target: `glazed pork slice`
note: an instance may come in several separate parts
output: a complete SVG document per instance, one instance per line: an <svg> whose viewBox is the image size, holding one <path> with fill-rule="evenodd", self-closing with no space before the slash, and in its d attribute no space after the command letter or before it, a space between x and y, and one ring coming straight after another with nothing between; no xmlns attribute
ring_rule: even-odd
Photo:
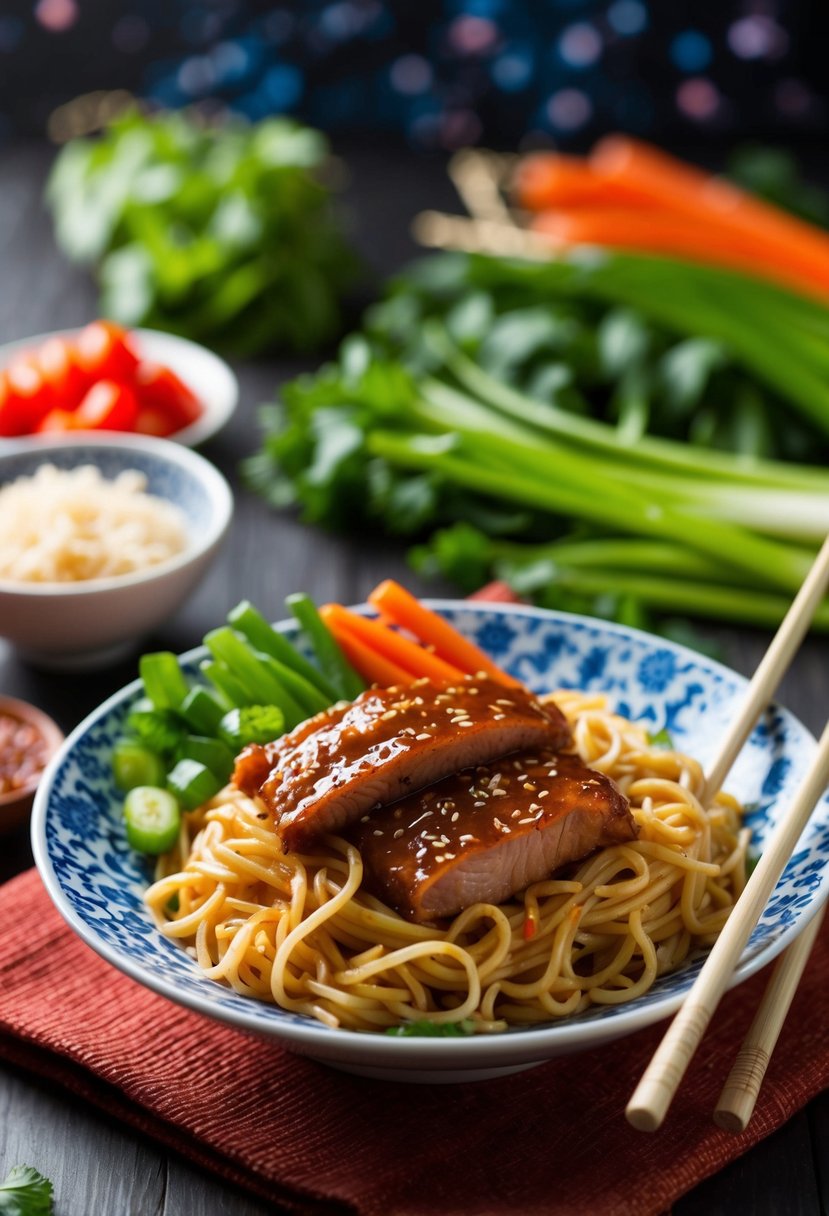
<svg viewBox="0 0 829 1216"><path fill-rule="evenodd" d="M581 859L599 847L634 839L637 831L627 800L608 777L588 768L576 755L547 753L510 758L457 773L370 816L363 817L349 835L363 857L365 888L403 915L419 923L449 917L477 902L498 904L569 863Z"/></svg>
<svg viewBox="0 0 829 1216"><path fill-rule="evenodd" d="M485 676L466 677L456 685L440 686L425 680L389 689L369 689L347 705L339 704L274 743L246 748L237 760L233 780L246 794L258 794L275 815L277 832L287 850L300 850L326 832L335 832L369 812L459 770L520 750L565 747L571 738L565 718L553 703L542 704L523 688L504 687Z"/></svg>

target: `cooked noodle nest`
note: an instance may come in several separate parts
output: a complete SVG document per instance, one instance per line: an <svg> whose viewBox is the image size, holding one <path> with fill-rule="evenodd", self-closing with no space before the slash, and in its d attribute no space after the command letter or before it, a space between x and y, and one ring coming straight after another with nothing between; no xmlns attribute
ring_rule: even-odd
<svg viewBox="0 0 829 1216"><path fill-rule="evenodd" d="M229 786L184 819L180 842L159 864L157 879L144 896L163 934L184 944L206 976L248 996L352 1030L381 1031L409 1021L462 1022L475 1032L496 1032L566 1017L594 1005L622 1004L643 995L656 979L714 943L744 885L748 835L738 801L722 792L703 807L704 776L699 762L679 752L654 746L643 728L613 713L604 696L567 690L551 694L572 727L575 749L587 764L613 779L628 799L640 834L635 841L604 848L501 905L477 903L441 926L413 924L361 889L362 861L357 849L339 836L322 837L314 853L284 853L265 805Z"/></svg>

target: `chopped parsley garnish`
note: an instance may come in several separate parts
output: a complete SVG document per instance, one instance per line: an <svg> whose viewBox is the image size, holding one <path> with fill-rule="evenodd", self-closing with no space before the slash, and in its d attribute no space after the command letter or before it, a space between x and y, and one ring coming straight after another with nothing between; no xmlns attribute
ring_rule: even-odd
<svg viewBox="0 0 829 1216"><path fill-rule="evenodd" d="M53 1187L51 1182L31 1166L19 1165L12 1168L5 1180L0 1185L0 1216L53 1216Z"/></svg>

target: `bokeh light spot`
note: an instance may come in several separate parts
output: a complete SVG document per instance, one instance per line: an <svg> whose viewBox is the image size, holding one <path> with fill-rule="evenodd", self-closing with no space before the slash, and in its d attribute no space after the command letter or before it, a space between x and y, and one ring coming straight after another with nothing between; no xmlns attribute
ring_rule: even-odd
<svg viewBox="0 0 829 1216"><path fill-rule="evenodd" d="M685 30L672 39L670 50L671 57L675 65L683 72L697 73L708 67L712 59L712 50L710 40L697 30Z"/></svg>
<svg viewBox="0 0 829 1216"><path fill-rule="evenodd" d="M570 66L579 68L586 67L596 62L602 51L602 39L594 26L586 22L580 22L569 26L562 33L559 39L558 48L561 58Z"/></svg>
<svg viewBox="0 0 829 1216"><path fill-rule="evenodd" d="M616 0L607 11L607 19L610 26L616 33L625 36L630 36L642 32L648 25L648 15L644 4L637 0Z"/></svg>
<svg viewBox="0 0 829 1216"><path fill-rule="evenodd" d="M728 43L733 52L742 59L777 58L785 54L788 48L788 34L770 16L756 14L742 18L731 25L728 31Z"/></svg>
<svg viewBox="0 0 829 1216"><path fill-rule="evenodd" d="M209 56L191 56L182 63L177 74L177 83L182 92L190 96L199 96L209 91L215 83L215 70Z"/></svg>
<svg viewBox="0 0 829 1216"><path fill-rule="evenodd" d="M584 125L591 117L593 108L589 97L580 90L567 88L559 90L550 97L546 105L546 112L550 122L555 127L564 131L573 131Z"/></svg>
<svg viewBox="0 0 829 1216"><path fill-rule="evenodd" d="M449 28L449 40L452 48L463 54L474 55L486 53L494 48L498 40L499 33L497 25L491 19L470 15L464 15L454 19Z"/></svg>
<svg viewBox="0 0 829 1216"><path fill-rule="evenodd" d="M693 78L682 83L677 90L676 98L679 109L688 117L697 121L705 121L715 117L720 108L721 102L721 96L713 82L705 78Z"/></svg>
<svg viewBox="0 0 829 1216"><path fill-rule="evenodd" d="M285 64L281 64L270 68L265 74L261 83L262 91L272 105L278 110L287 109L294 105L299 99L302 93L304 81L303 74L295 67Z"/></svg>
<svg viewBox="0 0 829 1216"><path fill-rule="evenodd" d="M516 92L526 87L532 78L533 70L533 60L530 51L510 50L499 56L493 63L492 74L497 85L505 92Z"/></svg>
<svg viewBox="0 0 829 1216"><path fill-rule="evenodd" d="M415 95L428 91L433 81L433 72L431 66L425 58L416 54L408 54L400 57L393 62L390 69L390 78L392 86L397 92L406 95Z"/></svg>
<svg viewBox="0 0 829 1216"><path fill-rule="evenodd" d="M79 16L79 9L76 0L39 0L34 9L36 19L41 26L52 32L62 32L72 28Z"/></svg>

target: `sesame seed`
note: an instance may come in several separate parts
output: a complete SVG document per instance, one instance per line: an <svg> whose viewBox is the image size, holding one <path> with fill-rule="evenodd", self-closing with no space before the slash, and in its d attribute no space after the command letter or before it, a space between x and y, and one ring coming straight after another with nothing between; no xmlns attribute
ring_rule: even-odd
<svg viewBox="0 0 829 1216"><path fill-rule="evenodd" d="M451 818L451 822L455 822L458 820L460 812L456 811L452 814Z"/></svg>
<svg viewBox="0 0 829 1216"><path fill-rule="evenodd" d="M536 788L535 784L526 780L523 784L523 789L529 792L535 792Z"/></svg>
<svg viewBox="0 0 829 1216"><path fill-rule="evenodd" d="M541 798L549 796L549 790L546 789L539 792L539 798Z"/></svg>
<svg viewBox="0 0 829 1216"><path fill-rule="evenodd" d="M430 732L422 732L416 735L415 737L417 741L422 741L431 738Z"/></svg>
<svg viewBox="0 0 829 1216"><path fill-rule="evenodd" d="M383 721L392 719L397 716L397 710L393 708L383 713L380 717Z"/></svg>
<svg viewBox="0 0 829 1216"><path fill-rule="evenodd" d="M537 803L533 802L528 809L532 812L536 812L540 813L544 809Z"/></svg>
<svg viewBox="0 0 829 1216"><path fill-rule="evenodd" d="M502 788L496 788L491 791L493 796L503 797L507 796L507 791Z"/></svg>
<svg viewBox="0 0 829 1216"><path fill-rule="evenodd" d="M485 802L483 801L475 801L473 805L474 805L475 808L479 808L485 806Z"/></svg>
<svg viewBox="0 0 829 1216"><path fill-rule="evenodd" d="M378 829L374 829L372 834L376 837L380 837L384 834L382 830Z"/></svg>
<svg viewBox="0 0 829 1216"><path fill-rule="evenodd" d="M393 839L399 839L404 833L404 828L397 828L393 834Z"/></svg>

